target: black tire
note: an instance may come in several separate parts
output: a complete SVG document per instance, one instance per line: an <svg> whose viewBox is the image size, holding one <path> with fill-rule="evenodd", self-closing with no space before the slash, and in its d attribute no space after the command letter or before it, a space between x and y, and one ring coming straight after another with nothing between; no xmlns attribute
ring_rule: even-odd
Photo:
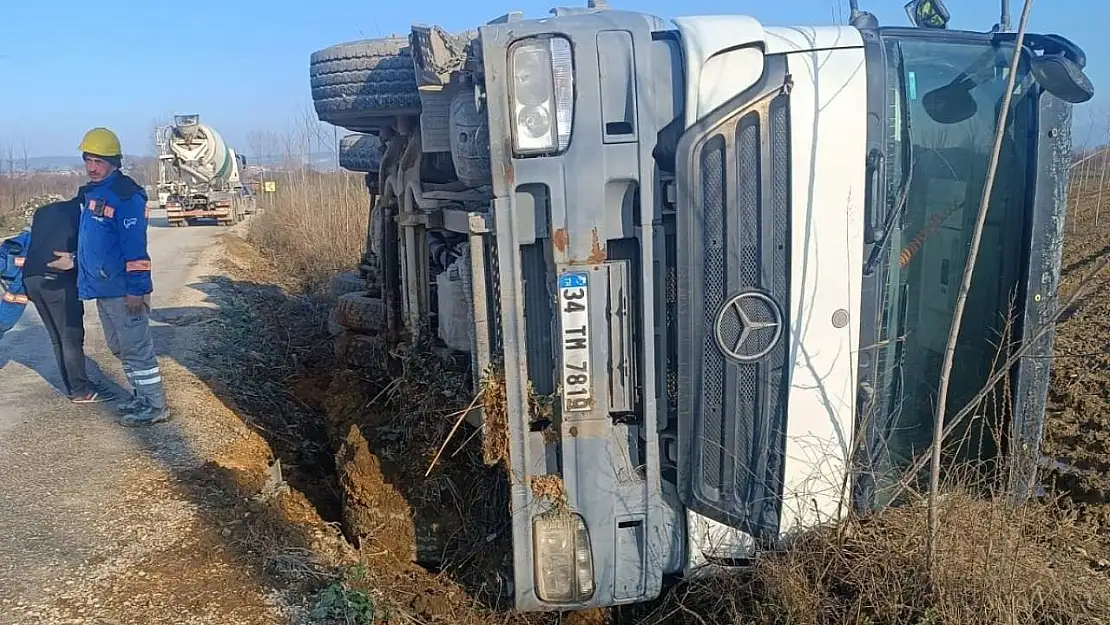
<svg viewBox="0 0 1110 625"><path fill-rule="evenodd" d="M329 290L332 297L337 298L350 293L366 292L367 286L367 281L357 272L344 272L332 276L329 286Z"/></svg>
<svg viewBox="0 0 1110 625"><path fill-rule="evenodd" d="M348 293L339 297L336 306L336 319L339 324L352 331L370 334L374 334L384 330L386 322L385 305L383 299L371 297L364 293Z"/></svg>
<svg viewBox="0 0 1110 625"><path fill-rule="evenodd" d="M352 172L375 173L380 171L381 162L383 154L383 146L378 136L362 134L351 134L342 138L338 149L339 166Z"/></svg>
<svg viewBox="0 0 1110 625"><path fill-rule="evenodd" d="M386 343L383 337L356 333L347 331L339 333L335 338L335 348L338 359L348 367L359 368L367 368L380 367L388 356L388 351Z"/></svg>
<svg viewBox="0 0 1110 625"><path fill-rule="evenodd" d="M310 60L310 80L314 105L318 118L322 121L358 132L363 132L379 127L382 120L401 115L419 115L421 107L412 57L407 38L387 38L381 39L354 41L336 45L312 53Z"/></svg>

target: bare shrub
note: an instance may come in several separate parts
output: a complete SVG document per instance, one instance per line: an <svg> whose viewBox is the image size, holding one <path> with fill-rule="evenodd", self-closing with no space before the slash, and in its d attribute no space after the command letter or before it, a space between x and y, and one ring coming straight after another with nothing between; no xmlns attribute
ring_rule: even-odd
<svg viewBox="0 0 1110 625"><path fill-rule="evenodd" d="M0 228L8 229L21 227L26 221L25 212L57 197L68 198L75 196L78 187L85 182L84 178L76 175L57 173L11 171L6 165L0 165Z"/></svg>
<svg viewBox="0 0 1110 625"><path fill-rule="evenodd" d="M260 206L263 210L252 223L248 237L275 265L278 271L296 282L307 292L320 292L331 274L356 268L364 247L369 213L369 201L362 175L345 172L320 172L307 167L299 167L270 177L276 181L276 193L260 198Z"/></svg>

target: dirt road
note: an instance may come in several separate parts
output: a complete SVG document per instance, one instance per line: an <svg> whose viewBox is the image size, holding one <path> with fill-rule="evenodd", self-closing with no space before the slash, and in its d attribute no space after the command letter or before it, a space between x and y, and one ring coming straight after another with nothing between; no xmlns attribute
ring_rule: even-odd
<svg viewBox="0 0 1110 625"><path fill-rule="evenodd" d="M205 295L215 286L208 280L218 249L217 236L227 230L212 226L168 228L156 212L149 233L155 288L153 299L155 338L175 420L138 431L117 426L112 405L74 406L57 392L60 384L47 335L32 306L18 325L0 341L0 624L53 624L208 623L225 625L295 622L295 614L240 545L235 515L244 515L208 477L223 449L236 448L236 456L253 453L264 466L268 448L256 445L249 432L196 378L196 350L215 311ZM86 305L87 355L99 365L90 372L101 379L124 380L118 364L106 349L93 304Z"/></svg>

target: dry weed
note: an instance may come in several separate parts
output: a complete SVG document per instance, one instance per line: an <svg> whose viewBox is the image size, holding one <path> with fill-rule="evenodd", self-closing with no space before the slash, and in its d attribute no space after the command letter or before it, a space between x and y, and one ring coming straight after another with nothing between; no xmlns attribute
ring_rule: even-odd
<svg viewBox="0 0 1110 625"><path fill-rule="evenodd" d="M535 498L550 503L557 510L565 510L567 507L567 495L565 485L560 476L556 475L542 475L538 476L530 476L529 485Z"/></svg>
<svg viewBox="0 0 1110 625"><path fill-rule="evenodd" d="M365 244L369 211L369 198L362 175L345 172L317 172L304 167L285 172L277 181L277 192L260 200L263 211L251 225L248 240L258 246L288 279L295 280L306 292L321 293L331 275L357 267Z"/></svg>
<svg viewBox="0 0 1110 625"><path fill-rule="evenodd" d="M888 509L868 519L801 534L788 551L766 555L748 575L703 579L677 587L652 616L676 623L757 623L801 625L863 624L872 625L973 625L1082 624L1106 622L1110 617L1110 579L1090 565L1099 559L1076 557L1102 548L1093 527L1053 505L1032 503L1019 507L955 492L940 497L936 574L930 577L927 559L927 505L921 504Z"/></svg>
<svg viewBox="0 0 1110 625"><path fill-rule="evenodd" d="M484 377L483 408L483 461L488 465L492 466L504 461L508 466L509 458L509 441L507 396L503 371L498 367L491 365Z"/></svg>
<svg viewBox="0 0 1110 625"><path fill-rule="evenodd" d="M82 176L70 174L43 172L29 172L19 171L28 164L14 160L0 148L0 229L17 229L23 226L33 209L55 199L74 197L78 187L86 181Z"/></svg>

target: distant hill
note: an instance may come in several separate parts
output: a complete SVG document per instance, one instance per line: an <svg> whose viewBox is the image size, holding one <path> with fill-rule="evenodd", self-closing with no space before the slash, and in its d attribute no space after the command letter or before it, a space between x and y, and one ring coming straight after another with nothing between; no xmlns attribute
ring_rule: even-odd
<svg viewBox="0 0 1110 625"><path fill-rule="evenodd" d="M83 168L80 157L48 156L44 157L33 157L26 159L26 169L32 171L66 171ZM17 157L11 164L16 171L24 170L24 163L23 159ZM8 164L5 163L3 168L8 169Z"/></svg>

